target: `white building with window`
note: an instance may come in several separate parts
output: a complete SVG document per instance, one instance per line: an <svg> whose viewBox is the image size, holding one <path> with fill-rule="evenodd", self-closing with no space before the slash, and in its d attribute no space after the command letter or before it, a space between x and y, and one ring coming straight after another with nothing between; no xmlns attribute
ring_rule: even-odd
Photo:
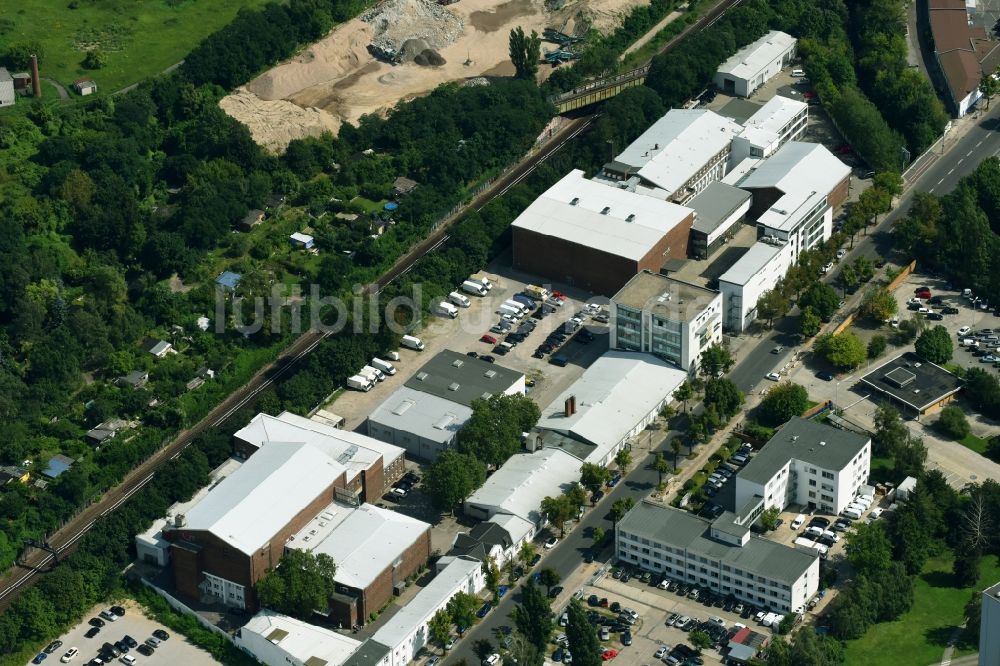
<svg viewBox="0 0 1000 666"><path fill-rule="evenodd" d="M702 352L710 346L722 342L722 297L719 292L644 270L630 280L612 299L610 306L610 346L614 349L651 353L689 372L695 372Z"/></svg>
<svg viewBox="0 0 1000 666"><path fill-rule="evenodd" d="M763 501L761 511L774 507L781 509L793 504L816 509L825 514L836 515L843 511L867 482L870 473L871 441L869 437L796 417L782 427L735 477L736 508L745 507L759 496Z"/></svg>
<svg viewBox="0 0 1000 666"><path fill-rule="evenodd" d="M726 331L736 334L744 332L757 317L757 305L760 298L765 292L772 289L795 262L791 245L778 239L767 238L757 242L717 280L724 301L723 326Z"/></svg>
<svg viewBox="0 0 1000 666"><path fill-rule="evenodd" d="M617 557L622 561L722 595L731 595L743 602L782 613L801 611L819 588L819 558L814 551L803 550L751 535L748 525L741 525L734 514L726 512L712 523L686 511L644 501L634 507L615 527Z"/></svg>
<svg viewBox="0 0 1000 666"><path fill-rule="evenodd" d="M796 141L802 137L808 124L808 104L804 102L779 95L775 95L744 123L744 128L738 136L734 137L730 165L735 165L747 158L767 158L789 141Z"/></svg>
<svg viewBox="0 0 1000 666"><path fill-rule="evenodd" d="M797 43L795 38L781 31L772 31L763 37L741 49L719 66L714 78L715 85L726 94L744 97L748 97L767 81L791 63L795 56Z"/></svg>
<svg viewBox="0 0 1000 666"><path fill-rule="evenodd" d="M269 666L288 664L295 666L311 666L321 664L325 666L338 666L346 662L362 645L361 641L325 628L268 610L262 610L237 631L234 637L235 644L260 662Z"/></svg>

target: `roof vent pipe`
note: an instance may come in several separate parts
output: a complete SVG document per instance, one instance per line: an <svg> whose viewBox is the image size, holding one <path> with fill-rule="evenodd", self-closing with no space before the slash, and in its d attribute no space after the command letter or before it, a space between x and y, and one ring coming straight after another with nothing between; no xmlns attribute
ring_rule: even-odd
<svg viewBox="0 0 1000 666"><path fill-rule="evenodd" d="M569 399L570 403L571 410L571 414L575 414L576 412L576 400L575 395L571 395Z"/></svg>
<svg viewBox="0 0 1000 666"><path fill-rule="evenodd" d="M570 398L567 398L564 402L564 417L570 417L572 414L572 404Z"/></svg>

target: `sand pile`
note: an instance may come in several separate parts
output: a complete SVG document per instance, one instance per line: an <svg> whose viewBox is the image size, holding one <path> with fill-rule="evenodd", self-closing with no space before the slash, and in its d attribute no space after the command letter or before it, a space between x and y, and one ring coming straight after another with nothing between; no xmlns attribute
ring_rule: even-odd
<svg viewBox="0 0 1000 666"><path fill-rule="evenodd" d="M247 126L256 142L272 153L279 154L284 152L291 140L308 136L318 136L326 130L335 133L339 130L340 120L330 114L315 108L304 108L284 100L266 101L244 88L240 87L236 91L220 100L219 106L229 115Z"/></svg>
<svg viewBox="0 0 1000 666"><path fill-rule="evenodd" d="M465 23L449 10L437 3L429 0L388 0L360 15L361 20L369 24L373 34L372 43L381 49L400 51L406 41L413 39L423 40L427 45L420 52L428 49L439 50L452 43L462 35Z"/></svg>

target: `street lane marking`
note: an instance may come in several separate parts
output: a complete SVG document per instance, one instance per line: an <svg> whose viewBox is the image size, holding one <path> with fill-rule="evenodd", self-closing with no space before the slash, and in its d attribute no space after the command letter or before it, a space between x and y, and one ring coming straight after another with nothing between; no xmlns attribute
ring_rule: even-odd
<svg viewBox="0 0 1000 666"><path fill-rule="evenodd" d="M937 185L939 185L943 182L943 178L941 179L937 182Z"/></svg>
<svg viewBox="0 0 1000 666"><path fill-rule="evenodd" d="M955 170L953 167L950 171L949 169L948 175L951 175Z"/></svg>
<svg viewBox="0 0 1000 666"><path fill-rule="evenodd" d="M961 164L964 160L964 158L960 158L957 163L957 164Z"/></svg>

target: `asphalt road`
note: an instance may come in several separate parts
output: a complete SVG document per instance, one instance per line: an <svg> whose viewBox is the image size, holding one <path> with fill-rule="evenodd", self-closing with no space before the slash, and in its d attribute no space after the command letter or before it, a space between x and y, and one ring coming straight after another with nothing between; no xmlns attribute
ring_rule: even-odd
<svg viewBox="0 0 1000 666"><path fill-rule="evenodd" d="M891 224L906 214L913 193L918 191L929 192L941 196L953 190L961 178L970 174L983 160L1000 154L1000 103L979 118L965 135L957 139L947 138L934 149L935 153L926 157L924 163L915 168L915 175L910 188L895 209L889 214L866 236L858 236L853 248L823 280L831 284L835 281L844 262L863 256L873 260L879 256L890 257L892 252ZM765 375L782 367L791 357L800 341L795 330L795 317L786 317L775 323L774 330L765 335L763 341L756 349L762 352L768 352L779 344L787 348L780 354L750 352L749 357L737 359L738 363L728 376L744 394L758 390L761 384L768 384Z"/></svg>

